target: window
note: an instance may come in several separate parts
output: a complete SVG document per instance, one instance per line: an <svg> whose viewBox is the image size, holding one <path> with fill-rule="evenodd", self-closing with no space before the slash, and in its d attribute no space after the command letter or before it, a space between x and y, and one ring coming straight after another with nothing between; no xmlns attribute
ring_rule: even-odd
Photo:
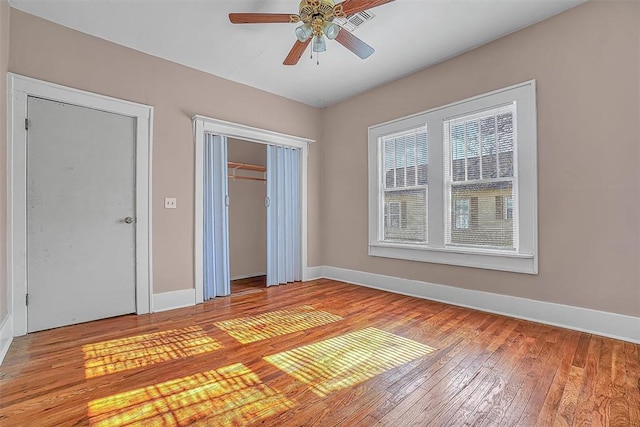
<svg viewBox="0 0 640 427"><path fill-rule="evenodd" d="M504 218L508 220L512 220L513 218L513 213L514 207L513 202L513 198L512 196L508 196L504 198L506 199L504 204L505 208L504 214Z"/></svg>
<svg viewBox="0 0 640 427"><path fill-rule="evenodd" d="M470 203L470 199L456 199L454 207L455 215L455 229L468 229L469 227Z"/></svg>
<svg viewBox="0 0 640 427"><path fill-rule="evenodd" d="M385 229L396 229L400 228L401 220L401 204L398 202L387 202L385 208L385 216L386 214L385 223Z"/></svg>
<svg viewBox="0 0 640 427"><path fill-rule="evenodd" d="M513 202L513 196L496 196L495 203L496 203L495 207L496 219L501 220L505 219L509 220L513 220L513 211L514 207Z"/></svg>
<svg viewBox="0 0 640 427"><path fill-rule="evenodd" d="M522 84L369 128L369 255L537 274L536 138L535 81Z"/></svg>

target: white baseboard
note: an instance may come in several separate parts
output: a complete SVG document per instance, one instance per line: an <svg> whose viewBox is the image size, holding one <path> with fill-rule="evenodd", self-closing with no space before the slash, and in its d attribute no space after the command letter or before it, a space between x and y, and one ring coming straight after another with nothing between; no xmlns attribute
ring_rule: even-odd
<svg viewBox="0 0 640 427"><path fill-rule="evenodd" d="M324 266L314 266L310 267L307 267L305 281L309 281L318 279L323 278L323 272Z"/></svg>
<svg viewBox="0 0 640 427"><path fill-rule="evenodd" d="M230 280L238 280L255 277L262 276L266 276L266 273L262 272L257 273L247 274L246 274L233 277L232 276Z"/></svg>
<svg viewBox="0 0 640 427"><path fill-rule="evenodd" d="M640 343L640 317L636 317L572 306L466 289L395 277L328 266L323 266L322 271L323 277L405 295L422 298L537 322L576 330L636 343Z"/></svg>
<svg viewBox="0 0 640 427"><path fill-rule="evenodd" d="M187 289L175 291L153 294L153 312L159 312L195 305L195 289Z"/></svg>
<svg viewBox="0 0 640 427"><path fill-rule="evenodd" d="M0 324L0 365L1 365L7 353L12 342L13 338L12 318L10 314L7 314L4 318Z"/></svg>

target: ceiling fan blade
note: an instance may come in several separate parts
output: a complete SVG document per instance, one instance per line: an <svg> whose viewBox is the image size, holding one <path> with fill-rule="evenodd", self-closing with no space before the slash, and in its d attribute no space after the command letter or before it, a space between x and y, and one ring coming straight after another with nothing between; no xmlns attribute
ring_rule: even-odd
<svg viewBox="0 0 640 427"><path fill-rule="evenodd" d="M312 38L311 37L304 42L297 41L292 48L283 63L285 65L296 65L300 59L310 42Z"/></svg>
<svg viewBox="0 0 640 427"><path fill-rule="evenodd" d="M338 34L335 40L354 53L362 59L366 59L373 54L375 50L370 46L360 39L345 29L341 29Z"/></svg>
<svg viewBox="0 0 640 427"><path fill-rule="evenodd" d="M395 0L346 0L334 6L337 8L342 8L342 10L346 15L350 15L379 6L393 1Z"/></svg>
<svg viewBox="0 0 640 427"><path fill-rule="evenodd" d="M280 14L258 13L229 13L229 20L234 24L243 24L266 23L294 23L299 21L299 16L290 14Z"/></svg>

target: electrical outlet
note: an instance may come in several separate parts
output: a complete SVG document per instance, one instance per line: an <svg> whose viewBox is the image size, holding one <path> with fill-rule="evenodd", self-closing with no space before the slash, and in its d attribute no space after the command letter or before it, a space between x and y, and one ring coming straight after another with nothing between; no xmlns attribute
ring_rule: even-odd
<svg viewBox="0 0 640 427"><path fill-rule="evenodd" d="M176 209L177 205L176 200L176 198L171 198L165 197L164 202L165 203L164 205L165 209Z"/></svg>

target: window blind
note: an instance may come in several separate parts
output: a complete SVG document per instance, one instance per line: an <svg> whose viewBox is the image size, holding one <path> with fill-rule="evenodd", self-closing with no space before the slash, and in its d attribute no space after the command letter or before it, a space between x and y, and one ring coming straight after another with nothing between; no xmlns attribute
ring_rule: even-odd
<svg viewBox="0 0 640 427"><path fill-rule="evenodd" d="M383 215L379 216L384 218L382 226L383 240L387 241L423 243L427 243L427 213L428 191L427 179L428 157L428 144L427 128L425 126L386 136L381 139L383 156L382 161L382 190L384 194L382 202Z"/></svg>
<svg viewBox="0 0 640 427"><path fill-rule="evenodd" d="M516 171L514 165L514 156L517 146L514 130L516 122L516 111L514 103L500 107L444 121L445 143L445 192L449 206L445 223L445 237L447 246L472 246L505 250L518 250L517 238L518 216L514 208Z"/></svg>

